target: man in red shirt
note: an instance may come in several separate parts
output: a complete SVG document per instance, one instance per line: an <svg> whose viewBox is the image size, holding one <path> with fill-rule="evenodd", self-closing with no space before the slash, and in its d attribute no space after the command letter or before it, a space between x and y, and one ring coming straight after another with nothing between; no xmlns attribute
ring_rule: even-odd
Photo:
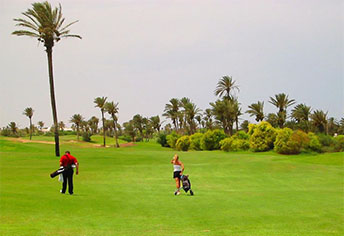
<svg viewBox="0 0 344 236"><path fill-rule="evenodd" d="M75 165L76 167L76 173L78 176L79 170L79 164L77 160L74 156L70 155L70 151L66 151L64 155L60 158L60 166L63 166L65 170L63 173L63 179L62 190L60 191L63 195L66 192L67 184L68 181L68 188L69 194L73 195L73 169L72 165Z"/></svg>

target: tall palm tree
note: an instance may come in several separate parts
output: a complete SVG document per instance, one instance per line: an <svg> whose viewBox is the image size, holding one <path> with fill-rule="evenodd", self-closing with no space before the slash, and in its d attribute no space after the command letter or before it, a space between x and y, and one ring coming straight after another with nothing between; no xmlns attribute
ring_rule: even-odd
<svg viewBox="0 0 344 236"><path fill-rule="evenodd" d="M120 147L118 141L117 125L118 117L115 115L118 113L119 109L118 107L119 103L110 102L106 102L105 105L105 109L111 116L113 120L113 124L115 137L116 147L118 148Z"/></svg>
<svg viewBox="0 0 344 236"><path fill-rule="evenodd" d="M236 81L232 79L232 77L227 75L222 77L217 84L217 86L214 92L216 96L222 97L224 95L225 98L228 99L233 99L234 97L235 96L230 93L235 90L239 91L239 87L236 85L235 84Z"/></svg>
<svg viewBox="0 0 344 236"><path fill-rule="evenodd" d="M59 129L59 130L64 131L65 127L65 125L63 121L60 121L58 125Z"/></svg>
<svg viewBox="0 0 344 236"><path fill-rule="evenodd" d="M212 130L213 128L213 122L212 118L213 114L212 110L209 108L207 109L206 109L204 113L205 117L204 117L206 128Z"/></svg>
<svg viewBox="0 0 344 236"><path fill-rule="evenodd" d="M17 134L17 128L18 130L16 123L14 122L10 122L8 126L11 131L13 135Z"/></svg>
<svg viewBox="0 0 344 236"><path fill-rule="evenodd" d="M257 101L259 102L255 103L252 103L252 104L248 106L249 110L246 111L246 113L250 114L251 118L253 116L257 117L254 119L258 122L263 121L264 117L263 106L264 108L264 102Z"/></svg>
<svg viewBox="0 0 344 236"><path fill-rule="evenodd" d="M222 100L218 100L214 103L209 103L212 107L212 113L216 120L220 123L221 123L225 133L231 135L233 134L233 125L236 120L237 110L234 101L236 100L224 99Z"/></svg>
<svg viewBox="0 0 344 236"><path fill-rule="evenodd" d="M178 99L177 98L173 98L169 101L170 103L165 105L165 109L163 115L164 116L171 119L176 131L178 128L178 121L179 105L180 103Z"/></svg>
<svg viewBox="0 0 344 236"><path fill-rule="evenodd" d="M235 99L233 100L234 110L235 119L236 127L236 131L239 131L239 115L240 117L243 113L241 111L240 104L237 99Z"/></svg>
<svg viewBox="0 0 344 236"><path fill-rule="evenodd" d="M63 25L65 18L63 18L61 5L53 9L48 1L40 3L32 3L32 9L28 9L26 12L22 13L26 18L24 19L18 18L13 20L17 22L16 26L20 26L25 28L25 30L21 30L15 31L12 34L19 36L27 36L37 38L39 42L43 43L46 49L47 56L48 62L49 80L50 88L50 94L53 118L54 123L55 143L55 155L60 156L59 143L58 122L54 88L53 71L52 50L54 43L59 41L62 38L74 37L82 39L79 35L69 34L70 30L67 28L78 21L75 21L66 25Z"/></svg>
<svg viewBox="0 0 344 236"><path fill-rule="evenodd" d="M80 125L81 127L83 120L84 122L84 118L79 114L74 114L71 118L70 122L74 123L75 127L76 127L77 135L77 139L79 142L80 129Z"/></svg>
<svg viewBox="0 0 344 236"><path fill-rule="evenodd" d="M303 130L307 132L309 131L309 119L311 112L311 107L307 106L304 104L297 104L299 105L295 106L291 113L291 117L300 125L301 125Z"/></svg>
<svg viewBox="0 0 344 236"><path fill-rule="evenodd" d="M202 128L202 118L200 113L199 115L195 116L195 120L198 122L199 128Z"/></svg>
<svg viewBox="0 0 344 236"><path fill-rule="evenodd" d="M143 133L144 127L144 119L140 114L136 114L133 118L133 120L132 118L134 128L136 128L140 133L142 139L144 137Z"/></svg>
<svg viewBox="0 0 344 236"><path fill-rule="evenodd" d="M196 132L196 125L194 120L195 118L195 116L199 115L201 111L201 109L197 108L197 107L194 103L190 102L188 103L186 103L184 108L186 124L187 122L189 126L189 133L192 134Z"/></svg>
<svg viewBox="0 0 344 236"><path fill-rule="evenodd" d="M159 133L160 133L160 129L161 129L162 122L160 122L160 118L158 114L157 116L154 116L150 118L151 124L154 129Z"/></svg>
<svg viewBox="0 0 344 236"><path fill-rule="evenodd" d="M41 132L44 126L44 122L43 121L39 121L38 124L38 125L40 129Z"/></svg>
<svg viewBox="0 0 344 236"><path fill-rule="evenodd" d="M95 97L94 103L96 104L95 108L96 107L100 108L102 116L103 132L103 145L105 148L106 144L105 129L105 123L104 112L105 106L104 108L106 101L107 97L97 97L96 99Z"/></svg>
<svg viewBox="0 0 344 236"><path fill-rule="evenodd" d="M326 132L327 134L327 111L326 113L321 110L315 110L310 116L311 121L314 127L318 129L321 132Z"/></svg>
<svg viewBox="0 0 344 236"><path fill-rule="evenodd" d="M88 120L88 121L91 131L92 134L96 134L98 131L98 127L99 119L97 117L93 116Z"/></svg>
<svg viewBox="0 0 344 236"><path fill-rule="evenodd" d="M23 114L29 118L30 124L29 130L30 136L30 141L32 138L32 118L34 110L30 107L27 107L24 111L24 113Z"/></svg>
<svg viewBox="0 0 344 236"><path fill-rule="evenodd" d="M268 101L279 109L279 110L277 114L278 118L278 123L280 128L283 128L285 122L287 117L287 108L292 105L295 104L295 100L294 99L290 99L289 101L288 95L284 94L285 93L281 93L276 95L274 96L276 97L270 97L270 101Z"/></svg>

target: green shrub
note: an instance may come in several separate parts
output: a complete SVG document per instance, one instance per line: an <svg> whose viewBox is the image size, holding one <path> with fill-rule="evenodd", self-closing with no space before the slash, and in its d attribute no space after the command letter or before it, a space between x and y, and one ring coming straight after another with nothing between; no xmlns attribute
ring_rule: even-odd
<svg viewBox="0 0 344 236"><path fill-rule="evenodd" d="M170 134L166 136L168 137L166 137L168 145L172 148L175 148L177 140L181 137L174 131Z"/></svg>
<svg viewBox="0 0 344 236"><path fill-rule="evenodd" d="M277 153L284 154L296 154L300 153L301 149L306 142L308 137L305 137L305 136L302 131L294 131L289 128L284 128L277 131L276 141L274 143L274 149Z"/></svg>
<svg viewBox="0 0 344 236"><path fill-rule="evenodd" d="M176 149L179 150L184 151L188 151L188 150L190 146L190 137L188 136L183 136L179 138L176 143Z"/></svg>
<svg viewBox="0 0 344 236"><path fill-rule="evenodd" d="M201 147L201 140L203 136L203 134L201 133L196 133L190 136L190 149L195 150L202 150Z"/></svg>
<svg viewBox="0 0 344 236"><path fill-rule="evenodd" d="M208 130L203 136L201 140L201 148L204 150L215 150L220 148L220 141L227 137L226 136L223 130L215 129L217 130Z"/></svg>
<svg viewBox="0 0 344 236"><path fill-rule="evenodd" d="M118 137L122 140L123 140L127 142L132 142L132 137L128 136L129 135L126 135Z"/></svg>
<svg viewBox="0 0 344 236"><path fill-rule="evenodd" d="M249 140L249 134L245 133L247 132L242 131L238 131L234 136L238 139L247 140Z"/></svg>
<svg viewBox="0 0 344 236"><path fill-rule="evenodd" d="M157 142L158 143L163 147L170 147L167 142L167 135L163 133L161 133L158 135Z"/></svg>
<svg viewBox="0 0 344 236"><path fill-rule="evenodd" d="M330 146L334 143L333 138L332 136L321 133L318 133L317 135L320 143L321 145L321 146L325 147L329 147Z"/></svg>
<svg viewBox="0 0 344 236"><path fill-rule="evenodd" d="M232 137L227 137L229 138L226 138L220 141L220 144L221 150L228 152L231 150L232 143L233 139Z"/></svg>
<svg viewBox="0 0 344 236"><path fill-rule="evenodd" d="M223 139L220 143L221 149L222 150L227 152L229 151L233 151L248 150L249 148L249 135L247 134L243 131L239 131L234 135L232 137Z"/></svg>
<svg viewBox="0 0 344 236"><path fill-rule="evenodd" d="M263 121L257 125L251 124L249 126L249 130L248 134L250 135L249 144L250 142L250 147L253 151L257 152L266 151L273 149L273 145L275 141L276 137L276 131L268 122L264 121Z"/></svg>
<svg viewBox="0 0 344 236"><path fill-rule="evenodd" d="M84 132L83 131L82 136L83 141L87 142L91 142L91 138L92 134L89 132Z"/></svg>
<svg viewBox="0 0 344 236"><path fill-rule="evenodd" d="M334 151L339 152L343 152L344 150L344 135L339 135L333 138L333 142L334 140L333 145L334 146L333 149Z"/></svg>
<svg viewBox="0 0 344 236"><path fill-rule="evenodd" d="M234 139L232 143L232 147L231 147L233 151L249 150L248 149L250 148L249 141L244 139Z"/></svg>
<svg viewBox="0 0 344 236"><path fill-rule="evenodd" d="M322 147L318 138L319 137L314 134L315 133L309 132L311 133L308 133L309 142L307 146L305 147L309 150L317 152L321 152L321 149Z"/></svg>

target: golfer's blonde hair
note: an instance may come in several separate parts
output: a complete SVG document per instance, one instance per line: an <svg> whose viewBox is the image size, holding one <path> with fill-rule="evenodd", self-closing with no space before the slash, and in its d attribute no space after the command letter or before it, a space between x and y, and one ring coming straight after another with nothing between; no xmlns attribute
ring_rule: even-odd
<svg viewBox="0 0 344 236"><path fill-rule="evenodd" d="M179 157L176 153L175 156L175 161L179 160Z"/></svg>

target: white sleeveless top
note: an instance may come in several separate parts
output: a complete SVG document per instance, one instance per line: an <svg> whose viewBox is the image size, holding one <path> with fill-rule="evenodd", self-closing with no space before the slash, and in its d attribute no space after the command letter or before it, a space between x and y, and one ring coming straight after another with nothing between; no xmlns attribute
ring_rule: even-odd
<svg viewBox="0 0 344 236"><path fill-rule="evenodd" d="M174 171L182 171L181 165L175 165L174 163L173 168L174 166Z"/></svg>

